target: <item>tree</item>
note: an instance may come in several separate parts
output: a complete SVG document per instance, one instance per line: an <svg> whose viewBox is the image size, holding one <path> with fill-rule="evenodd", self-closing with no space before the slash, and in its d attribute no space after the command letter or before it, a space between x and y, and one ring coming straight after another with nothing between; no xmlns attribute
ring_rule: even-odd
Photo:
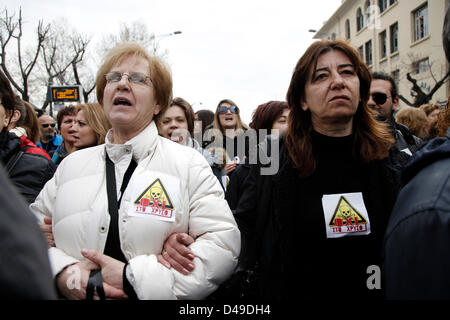
<svg viewBox="0 0 450 320"><path fill-rule="evenodd" d="M87 67L84 62L85 54L90 41L89 37L81 35L75 30L71 30L67 21L64 19L52 23L49 34L43 45L42 53L43 67L47 76L42 81L43 85L71 85L75 84L80 85L83 89L83 97L85 102L89 102L89 96L95 87L95 82L92 77L83 77L79 74L83 72ZM42 108L45 110L49 102L46 95L44 104Z"/></svg>
<svg viewBox="0 0 450 320"><path fill-rule="evenodd" d="M438 65L433 72L433 64L430 63L428 59L425 60L411 54L407 56L409 56L410 61L424 61L431 77L434 81L434 85L427 94L417 83L418 80L412 77L410 70L415 68L416 63L412 62L413 63L406 64L408 71L406 74L406 79L412 84L411 91L411 95L413 98L412 102L402 95L399 95L399 99L409 106L414 107L419 107L430 102L433 96L442 85L447 82L450 76L450 70L447 70L445 74L438 81L435 75L437 73L436 69L440 69L442 74L442 67Z"/></svg>
<svg viewBox="0 0 450 320"><path fill-rule="evenodd" d="M411 82L412 86L411 90L415 93L413 102L411 102L404 97L403 95L399 95L399 99L401 100L409 106L415 107L419 107L424 104L426 104L430 102L435 92L446 82L450 75L450 71L449 70L443 78L436 82L432 89L427 93L424 92L421 87L417 84L417 80L413 78L409 72L407 74L407 80Z"/></svg>
<svg viewBox="0 0 450 320"><path fill-rule="evenodd" d="M12 85L21 95L24 101L30 101L29 90L29 86L32 72L36 66L43 44L46 40L49 34L50 29L50 25L45 25L41 19L36 30L37 40L37 44L35 48L30 50L24 50L22 46L23 28L22 11L20 7L18 18L14 15L10 15L6 9L1 13L0 20L0 67ZM9 46L13 40L16 42L16 59L9 60L7 54ZM16 81L14 76L17 72L20 79ZM13 70L12 66L16 66L18 70Z"/></svg>
<svg viewBox="0 0 450 320"><path fill-rule="evenodd" d="M112 48L118 44L118 43L130 41L136 42L140 44L156 55L157 54L163 56L167 54L167 52L160 53L157 38L154 33L149 33L147 26L143 23L139 21L134 21L129 25L125 23L122 23L118 35L114 34L110 34L104 37L101 42L99 48L99 55L102 56Z"/></svg>

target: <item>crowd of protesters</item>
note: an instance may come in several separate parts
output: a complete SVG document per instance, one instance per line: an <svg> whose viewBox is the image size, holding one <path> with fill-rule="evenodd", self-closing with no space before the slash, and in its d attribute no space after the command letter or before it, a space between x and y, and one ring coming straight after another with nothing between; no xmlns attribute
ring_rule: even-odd
<svg viewBox="0 0 450 320"><path fill-rule="evenodd" d="M256 107L248 126L241 117L242 107L228 97L219 101L215 110L194 110L186 99L172 96L172 76L167 64L136 43L122 43L109 51L96 76L97 103L81 103L67 106L58 111L56 118L44 113L38 118L33 107L14 93L6 76L0 71L0 155L3 166L0 171L3 187L1 201L4 235L14 235L3 242L0 252L15 250L23 258L2 260L0 270L26 270L27 276L15 281L4 274L0 277L2 294L19 298L58 299L203 299L220 300L246 298L273 301L295 300L306 294L309 299L407 299L450 298L450 247L449 132L450 114L448 105L429 104L416 108L399 106L397 85L390 75L379 72L371 73L354 48L342 40L314 42L300 58L294 68L285 101L267 101ZM444 28L444 49L449 58L449 16L447 12ZM67 285L75 271L79 276L79 285ZM275 172L267 173L267 167L276 167ZM17 239L19 232L27 235Z"/></svg>

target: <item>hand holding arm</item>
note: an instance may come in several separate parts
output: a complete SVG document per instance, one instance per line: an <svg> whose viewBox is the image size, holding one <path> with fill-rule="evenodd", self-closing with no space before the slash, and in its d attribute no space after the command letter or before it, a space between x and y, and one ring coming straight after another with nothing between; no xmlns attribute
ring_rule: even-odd
<svg viewBox="0 0 450 320"><path fill-rule="evenodd" d="M87 249L83 249L81 252L88 262L98 265L101 269L102 278L103 282L104 290L106 297L112 299L124 299L128 298L123 289L123 269L125 265L124 263L120 261L108 256L101 253L95 250Z"/></svg>
<svg viewBox="0 0 450 320"><path fill-rule="evenodd" d="M193 260L195 256L194 255L191 250L187 247L194 242L194 239L186 233L175 233L168 237L163 246L162 254L158 255L157 259L159 263L160 263L169 269L172 267L181 273L187 275L194 270L194 265Z"/></svg>
<svg viewBox="0 0 450 320"><path fill-rule="evenodd" d="M49 249L50 247L54 247L55 245L52 229L52 219L53 218L45 216L47 217L44 217L44 224L41 224L39 225L46 238L48 245Z"/></svg>

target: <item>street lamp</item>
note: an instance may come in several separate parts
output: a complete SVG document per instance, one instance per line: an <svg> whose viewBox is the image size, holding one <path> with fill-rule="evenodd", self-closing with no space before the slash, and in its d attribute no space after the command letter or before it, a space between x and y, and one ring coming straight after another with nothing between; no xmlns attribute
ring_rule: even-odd
<svg viewBox="0 0 450 320"><path fill-rule="evenodd" d="M157 35L154 35L154 41L153 50L153 54L156 54L156 52L159 47L159 43L161 40L162 39L173 35L177 35L182 33L183 32L178 30L176 31L169 33Z"/></svg>
<svg viewBox="0 0 450 320"><path fill-rule="evenodd" d="M319 31L315 29L309 29L308 32L313 33L315 33L315 37L319 37L317 38L323 37L327 37L328 35L328 33L327 32Z"/></svg>
<svg viewBox="0 0 450 320"><path fill-rule="evenodd" d="M193 103L192 102L191 107L194 108L194 105L199 104L201 108L202 106L203 108L203 103L201 101L197 101Z"/></svg>

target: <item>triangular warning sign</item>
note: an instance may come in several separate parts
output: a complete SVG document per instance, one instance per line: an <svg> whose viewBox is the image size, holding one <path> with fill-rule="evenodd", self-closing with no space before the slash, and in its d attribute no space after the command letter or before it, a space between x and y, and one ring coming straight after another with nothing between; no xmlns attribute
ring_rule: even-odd
<svg viewBox="0 0 450 320"><path fill-rule="evenodd" d="M367 222L365 218L358 212L344 196L341 196L339 200L333 215L329 223L329 227L342 226L357 225L362 224L366 224Z"/></svg>
<svg viewBox="0 0 450 320"><path fill-rule="evenodd" d="M134 203L145 207L151 206L160 208L165 209L174 209L172 202L169 195L164 186L159 178L158 178L148 186L139 196Z"/></svg>

